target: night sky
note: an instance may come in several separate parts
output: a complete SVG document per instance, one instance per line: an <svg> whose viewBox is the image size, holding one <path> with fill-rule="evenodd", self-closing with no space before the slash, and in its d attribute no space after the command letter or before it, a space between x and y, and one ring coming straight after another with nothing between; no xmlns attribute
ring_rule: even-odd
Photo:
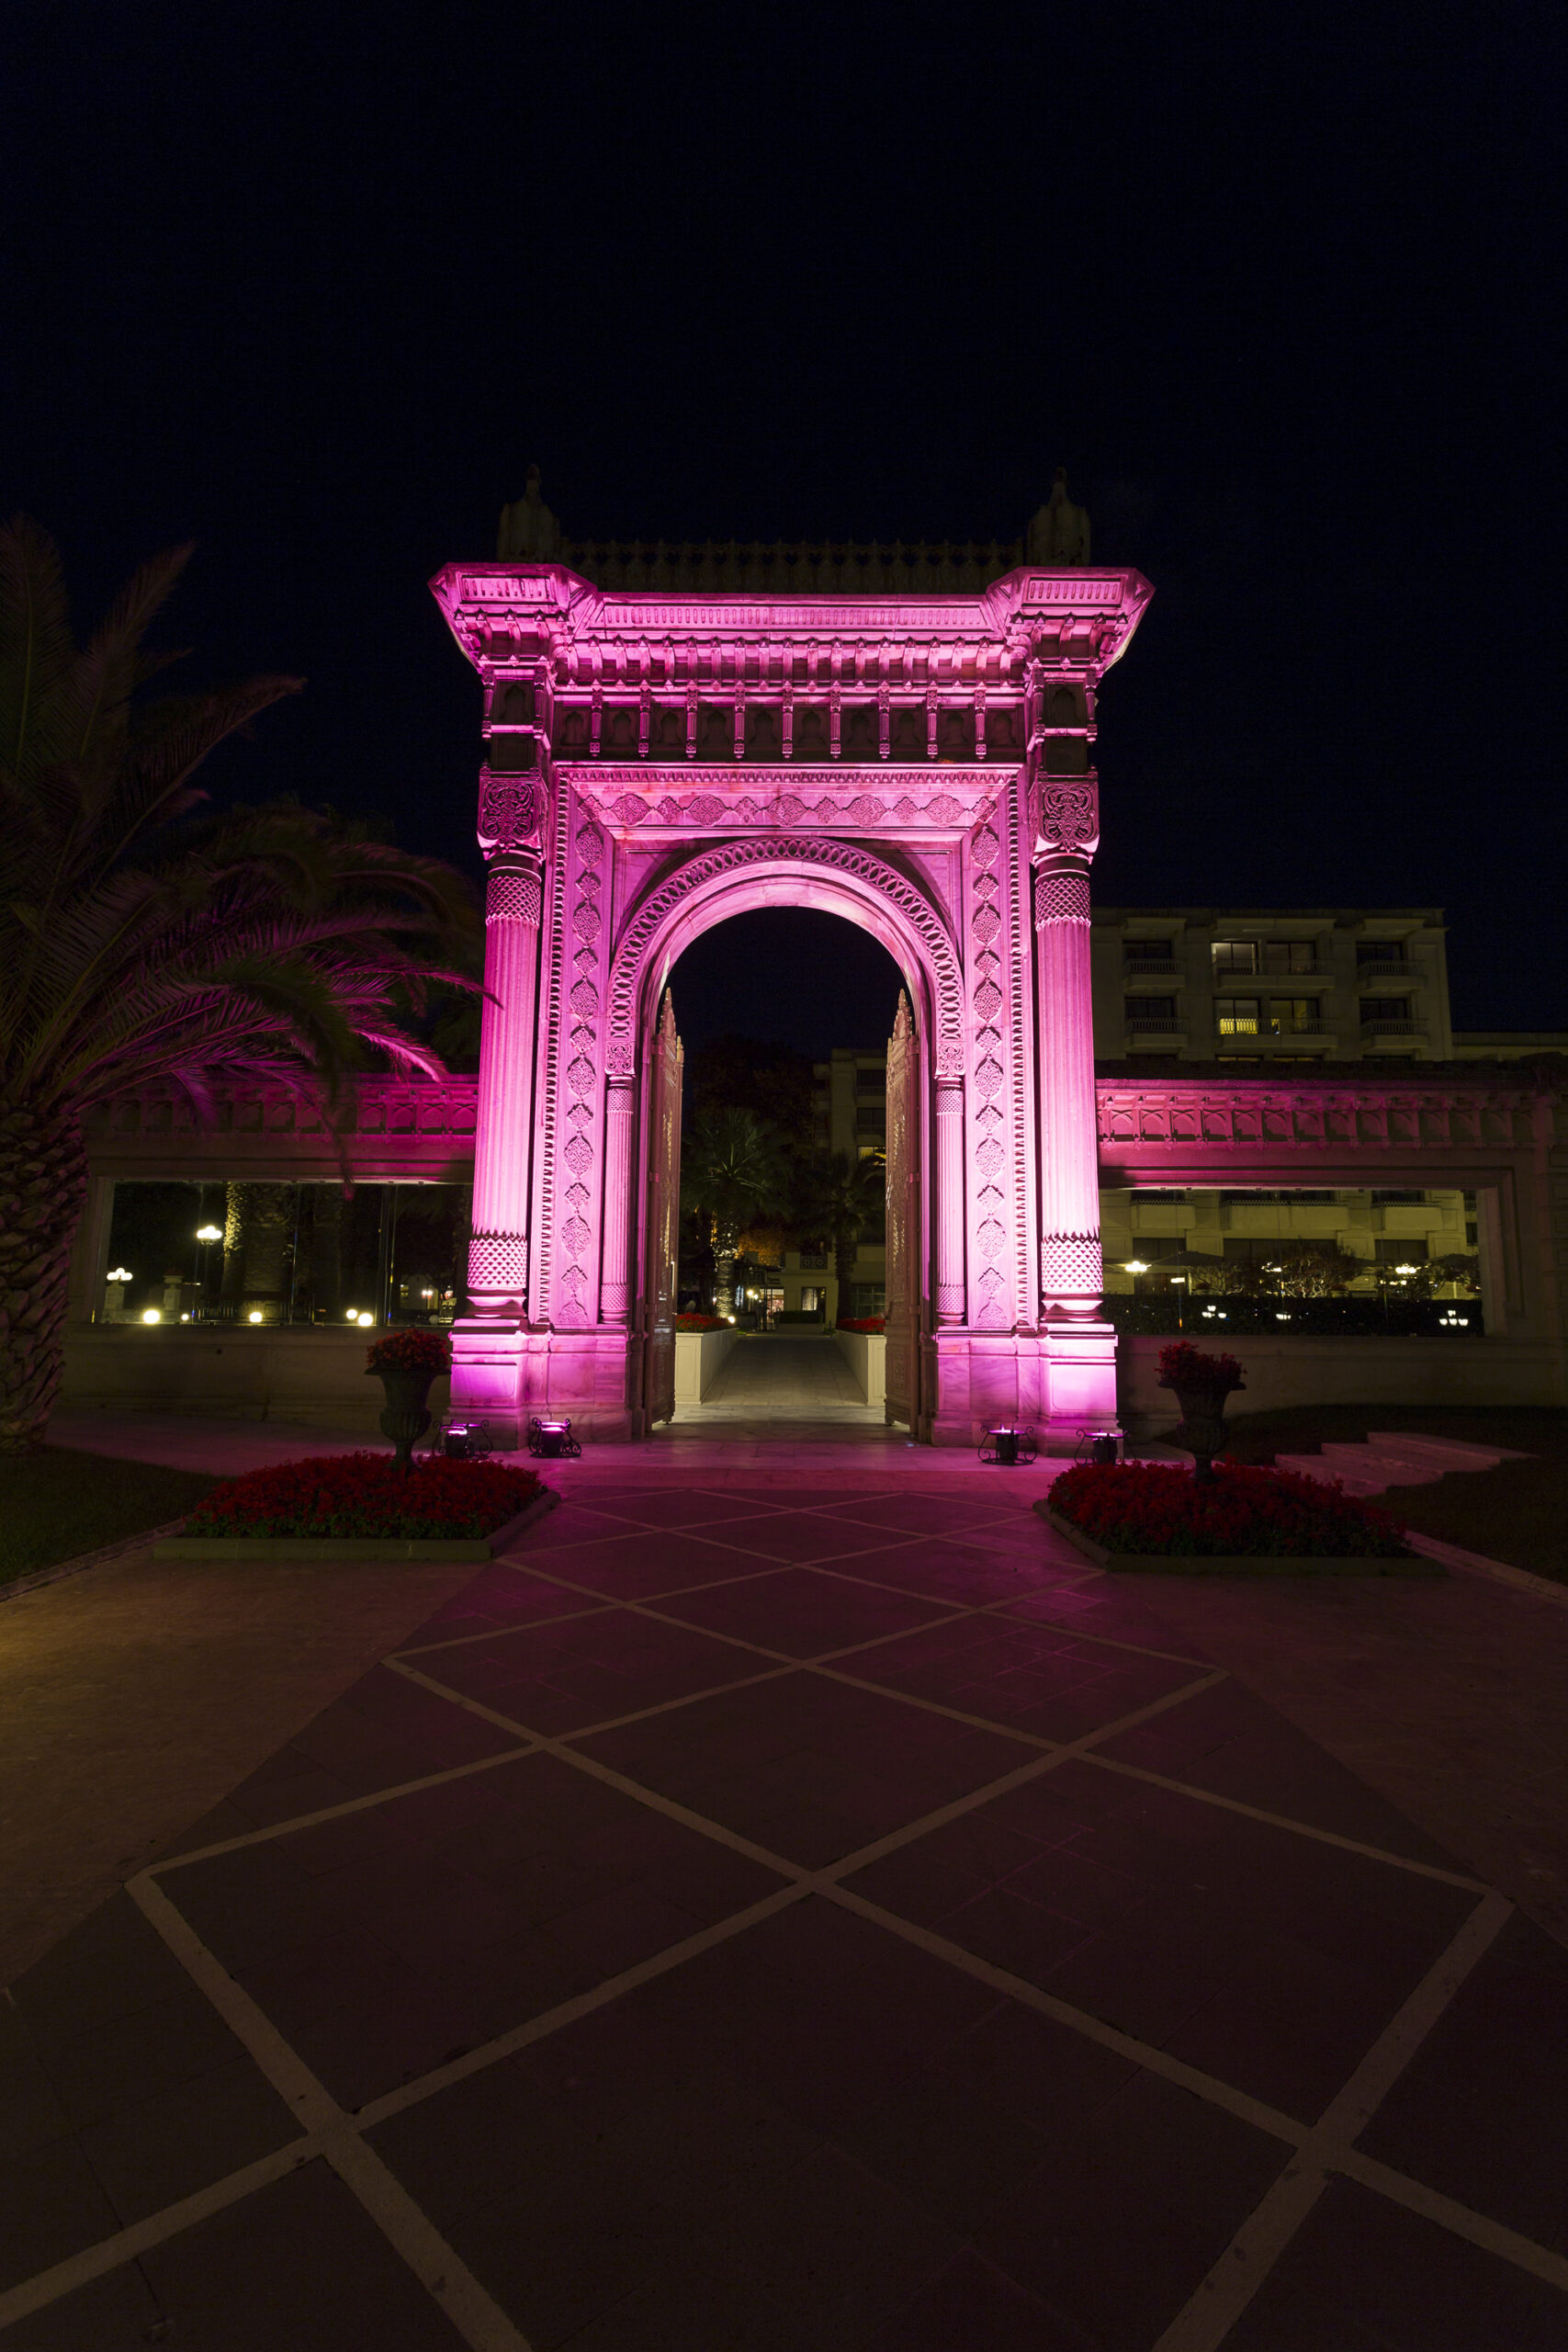
<svg viewBox="0 0 1568 2352"><path fill-rule="evenodd" d="M32 513L62 540L84 622L138 559L175 538L198 544L166 638L193 647L192 683L266 668L304 673L310 687L214 765L215 788L383 811L404 842L471 865L479 694L424 586L446 560L492 555L497 512L536 458L568 534L694 537L1016 536L1062 462L1095 527L1094 559L1144 569L1156 601L1100 703L1105 902L1446 906L1458 1025L1564 1028L1560 692L1564 465L1556 396L1562 254L1553 239L1562 19L1546 9L1159 7L886 12L210 8L56 0L9 17L7 359L0 396L0 502ZM797 936L774 1032L812 1051L883 1034L886 977L857 943L798 987L820 924ZM677 1006L688 1038L752 1019L756 939L736 923L686 961Z"/></svg>

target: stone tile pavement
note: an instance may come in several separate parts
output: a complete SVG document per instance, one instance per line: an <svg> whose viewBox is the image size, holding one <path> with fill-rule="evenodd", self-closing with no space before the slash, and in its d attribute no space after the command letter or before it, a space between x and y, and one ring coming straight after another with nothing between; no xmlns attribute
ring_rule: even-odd
<svg viewBox="0 0 1568 2352"><path fill-rule="evenodd" d="M1562 2199L1568 2064L1568 1952L1128 1589L1094 1572L1029 1513L1027 1486L857 1447L810 1478L811 1447L767 1475L681 1464L654 1446L563 1475L565 1507L440 1606L17 1982L0 2013L0 2340L8 2351L469 2346L607 2352L780 2346L1060 2352L1462 2352L1568 2347L1568 2210Z"/></svg>

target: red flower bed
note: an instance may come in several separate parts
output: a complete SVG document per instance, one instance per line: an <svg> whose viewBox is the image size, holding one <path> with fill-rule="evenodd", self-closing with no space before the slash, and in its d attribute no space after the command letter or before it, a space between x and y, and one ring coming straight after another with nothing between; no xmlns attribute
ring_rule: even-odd
<svg viewBox="0 0 1568 2352"><path fill-rule="evenodd" d="M886 1317L872 1317L862 1318L839 1318L836 1326L839 1329L855 1332L877 1334L885 1332L886 1325Z"/></svg>
<svg viewBox="0 0 1568 2352"><path fill-rule="evenodd" d="M1227 1393L1244 1385L1243 1368L1238 1359L1227 1353L1209 1353L1182 1341L1167 1345L1159 1351L1156 1385L1179 1390Z"/></svg>
<svg viewBox="0 0 1568 2352"><path fill-rule="evenodd" d="M185 1534L221 1537L389 1537L425 1540L488 1535L523 1510L541 1489L536 1473L498 1464L435 1456L415 1464L406 1477L389 1454L357 1453L276 1464L221 1483L204 1498L185 1522Z"/></svg>
<svg viewBox="0 0 1568 2352"><path fill-rule="evenodd" d="M1059 1475L1049 1491L1050 1508L1111 1553L1202 1556L1407 1557L1403 1532L1381 1510L1297 1474L1218 1463L1212 1482L1201 1485L1185 1466L1148 1464L1079 1464Z"/></svg>
<svg viewBox="0 0 1568 2352"><path fill-rule="evenodd" d="M394 1330L372 1343L367 1353L367 1370L372 1373L428 1374L434 1377L451 1369L452 1354L450 1337L445 1330L411 1327Z"/></svg>
<svg viewBox="0 0 1568 2352"><path fill-rule="evenodd" d="M728 1319L720 1317L700 1313L685 1313L676 1316L674 1327L678 1331L700 1331L728 1328Z"/></svg>

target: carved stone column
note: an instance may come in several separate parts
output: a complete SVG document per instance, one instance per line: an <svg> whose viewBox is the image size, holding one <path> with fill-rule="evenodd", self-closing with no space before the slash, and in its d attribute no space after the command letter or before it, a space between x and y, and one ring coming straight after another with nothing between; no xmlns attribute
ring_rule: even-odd
<svg viewBox="0 0 1568 2352"><path fill-rule="evenodd" d="M516 852L497 856L491 868L487 891L485 987L479 1085L468 1285L473 1315L479 1319L516 1322L525 1313L528 1271L528 1184L533 1108L539 933L542 899L540 872L536 859Z"/></svg>
<svg viewBox="0 0 1568 2352"><path fill-rule="evenodd" d="M636 1080L630 1074L612 1074L608 1080L604 1177L604 1251L601 1279L601 1320L612 1324L626 1324L629 1319L629 1227L632 1146Z"/></svg>
<svg viewBox="0 0 1568 2352"><path fill-rule="evenodd" d="M964 1137L964 1086L961 1077L938 1075L936 1081L937 1266L937 1325L961 1325L965 1320Z"/></svg>
<svg viewBox="0 0 1568 2352"><path fill-rule="evenodd" d="M1061 852L1037 866L1034 877L1039 1057L1042 1211L1041 1258L1042 1306L1045 1316L1094 1317L1100 1306L1102 1287L1089 944L1090 919L1088 860Z"/></svg>
<svg viewBox="0 0 1568 2352"><path fill-rule="evenodd" d="M1099 840L1098 789L1092 772L1071 779L1039 775L1031 795L1036 958L1041 1206L1041 1297L1044 1319L1092 1319L1100 1307L1102 1287L1090 958L1089 863Z"/></svg>

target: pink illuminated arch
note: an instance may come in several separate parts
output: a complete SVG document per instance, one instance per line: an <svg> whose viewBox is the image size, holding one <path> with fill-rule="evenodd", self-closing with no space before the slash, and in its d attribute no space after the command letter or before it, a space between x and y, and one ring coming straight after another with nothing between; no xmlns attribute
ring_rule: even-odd
<svg viewBox="0 0 1568 2352"><path fill-rule="evenodd" d="M938 1069L961 1069L964 1050L963 993L957 958L947 925L929 898L902 872L852 842L804 836L782 835L725 843L687 861L651 892L637 910L617 948L610 978L607 1068L629 1071L636 1064L638 1023L649 1018L679 955L701 933L736 914L767 905L806 906L841 916L869 932L895 956L935 1038Z"/></svg>

